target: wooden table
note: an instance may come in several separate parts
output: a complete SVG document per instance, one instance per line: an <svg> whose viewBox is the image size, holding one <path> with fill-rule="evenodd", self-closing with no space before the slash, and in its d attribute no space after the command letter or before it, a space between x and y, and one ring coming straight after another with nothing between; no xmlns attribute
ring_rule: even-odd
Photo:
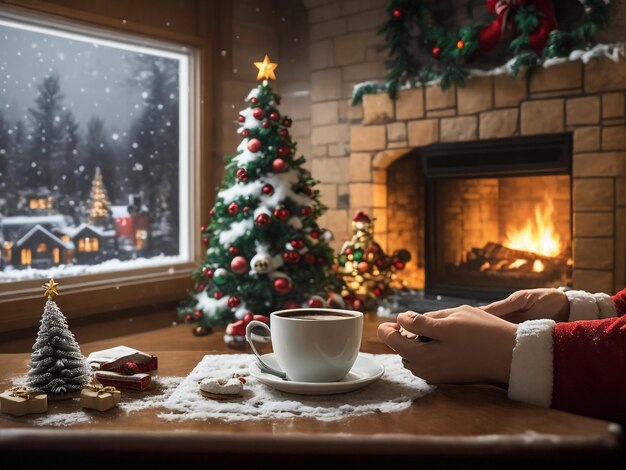
<svg viewBox="0 0 626 470"><path fill-rule="evenodd" d="M62 428L34 426L33 422L40 414L16 418L0 413L0 459L17 456L22 463L41 463L42 456L52 454L59 459L89 458L87 462L116 465L121 461L137 466L163 464L179 467L184 463L192 465L232 465L246 461L247 469L265 465L269 468L302 468L314 463L346 465L353 463L384 465L384 468L414 468L418 463L479 464L526 464L537 459L579 463L583 459L611 464L624 463L620 427L607 422L510 401L503 390L487 385L441 386L434 392L417 400L409 410L398 413L375 413L332 422L323 422L303 418L242 422L229 422L218 420L169 422L158 418L159 409L149 409L128 414L118 408L101 414L93 410L91 422ZM170 328L142 334L82 345L83 354L122 343L159 355L159 376L185 377L205 354L249 352L229 350L224 344L221 332L202 338L192 338L206 347L202 350L170 351L149 348L151 344L171 344L171 338L182 334L191 336L188 330ZM1 354L0 359L0 390L10 388L12 378L23 375L27 370L28 354ZM376 328L381 319L369 316L365 323L362 351L376 353L391 352L376 338ZM48 414L82 410L75 401L50 402ZM123 390L124 396L139 399L145 394L155 394L159 391L134 392Z"/></svg>

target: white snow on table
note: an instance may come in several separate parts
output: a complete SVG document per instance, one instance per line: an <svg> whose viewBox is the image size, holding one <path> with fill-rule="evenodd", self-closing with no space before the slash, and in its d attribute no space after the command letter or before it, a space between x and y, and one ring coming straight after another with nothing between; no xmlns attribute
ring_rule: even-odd
<svg viewBox="0 0 626 470"><path fill-rule="evenodd" d="M207 355L202 360L164 403L164 407L171 411L158 414L160 418L170 421L198 419L222 419L228 421L239 421L273 419L288 419L296 417L313 418L322 421L333 421L355 416L378 412L387 413L402 411L410 407L415 400L436 389L419 378L414 376L404 368L398 355L364 355L382 364L385 368L385 374L381 379L361 389L352 392L334 395L311 396L283 393L257 381L253 376L247 376L242 397L238 399L221 401L202 398L199 392L198 383L205 378L228 379L234 372L245 374L256 357L247 354L237 355Z"/></svg>

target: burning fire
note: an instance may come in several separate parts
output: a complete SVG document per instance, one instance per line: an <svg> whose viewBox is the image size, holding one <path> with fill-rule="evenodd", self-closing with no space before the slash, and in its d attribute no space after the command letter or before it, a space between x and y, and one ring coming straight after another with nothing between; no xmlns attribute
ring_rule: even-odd
<svg viewBox="0 0 626 470"><path fill-rule="evenodd" d="M554 205L552 197L546 195L544 204L538 205L535 209L534 220L529 218L523 227L518 229L511 229L507 231L507 239L503 244L508 247L517 250L530 252L546 256L554 257L559 255L561 250L561 245L560 236L555 232L553 221ZM543 263L539 260L535 260L533 267L533 271L540 272L544 269Z"/></svg>

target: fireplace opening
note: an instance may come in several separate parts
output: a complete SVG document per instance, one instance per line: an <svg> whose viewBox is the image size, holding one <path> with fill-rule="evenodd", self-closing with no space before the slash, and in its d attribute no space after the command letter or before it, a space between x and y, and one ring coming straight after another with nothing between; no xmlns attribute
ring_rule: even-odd
<svg viewBox="0 0 626 470"><path fill-rule="evenodd" d="M496 299L522 288L571 286L572 271L571 134L523 137L464 143L438 144L423 148L421 152L425 185L425 293L480 299Z"/></svg>

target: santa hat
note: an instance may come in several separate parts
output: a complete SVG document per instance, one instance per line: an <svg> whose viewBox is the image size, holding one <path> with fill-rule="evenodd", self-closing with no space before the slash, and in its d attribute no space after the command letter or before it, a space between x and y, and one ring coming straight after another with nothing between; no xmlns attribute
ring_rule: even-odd
<svg viewBox="0 0 626 470"><path fill-rule="evenodd" d="M357 210L353 218L353 222L358 222L371 223L371 219L370 218L366 212L362 210Z"/></svg>

